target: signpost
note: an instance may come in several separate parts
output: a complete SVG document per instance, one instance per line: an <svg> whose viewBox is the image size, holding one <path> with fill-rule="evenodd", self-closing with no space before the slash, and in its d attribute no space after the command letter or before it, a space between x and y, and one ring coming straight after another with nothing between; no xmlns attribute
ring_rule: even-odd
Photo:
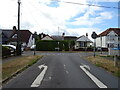
<svg viewBox="0 0 120 90"><path fill-rule="evenodd" d="M95 41L97 37L97 35L94 31L91 36L94 40L94 48L93 50L94 54L94 58L95 56L95 50L96 44L95 46Z"/></svg>
<svg viewBox="0 0 120 90"><path fill-rule="evenodd" d="M35 44L34 51L34 57L36 55L35 50L36 52L36 41L37 35L36 31L33 35L34 41L34 46Z"/></svg>

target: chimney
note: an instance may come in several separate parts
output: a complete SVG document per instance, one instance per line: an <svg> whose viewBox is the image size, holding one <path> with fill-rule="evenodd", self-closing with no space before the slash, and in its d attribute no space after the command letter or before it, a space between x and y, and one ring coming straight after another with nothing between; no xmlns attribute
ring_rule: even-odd
<svg viewBox="0 0 120 90"><path fill-rule="evenodd" d="M16 32L17 28L16 30L16 26L13 26L13 32Z"/></svg>
<svg viewBox="0 0 120 90"><path fill-rule="evenodd" d="M86 33L86 37L88 38L88 33Z"/></svg>

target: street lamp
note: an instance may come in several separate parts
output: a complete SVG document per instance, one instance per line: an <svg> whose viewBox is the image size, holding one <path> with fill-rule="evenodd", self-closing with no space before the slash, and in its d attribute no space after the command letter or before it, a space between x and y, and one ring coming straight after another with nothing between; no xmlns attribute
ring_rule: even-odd
<svg viewBox="0 0 120 90"><path fill-rule="evenodd" d="M95 50L96 44L95 46L95 41L97 37L97 35L94 31L91 36L94 40L94 50L93 48L94 54L94 58L95 56Z"/></svg>

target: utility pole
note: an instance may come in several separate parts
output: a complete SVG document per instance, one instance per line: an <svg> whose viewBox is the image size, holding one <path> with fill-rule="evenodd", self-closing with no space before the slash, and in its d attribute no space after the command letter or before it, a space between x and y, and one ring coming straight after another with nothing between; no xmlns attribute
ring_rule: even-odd
<svg viewBox="0 0 120 90"><path fill-rule="evenodd" d="M58 37L59 35L59 31L60 27L58 25Z"/></svg>
<svg viewBox="0 0 120 90"><path fill-rule="evenodd" d="M17 47L16 51L17 49L17 54L18 56L21 55L21 50L20 37L20 4L21 4L20 0L18 0L18 24L17 37Z"/></svg>

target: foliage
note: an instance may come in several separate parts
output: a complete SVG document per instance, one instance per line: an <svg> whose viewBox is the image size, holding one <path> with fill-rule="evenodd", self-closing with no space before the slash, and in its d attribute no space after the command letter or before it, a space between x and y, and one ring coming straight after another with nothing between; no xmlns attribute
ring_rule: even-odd
<svg viewBox="0 0 120 90"><path fill-rule="evenodd" d="M36 43L36 50L41 51L55 51L55 48L59 48L60 51L64 50L66 51L70 50L69 49L70 46L72 48L75 43L73 42L75 41L67 40L38 40Z"/></svg>
<svg viewBox="0 0 120 90"><path fill-rule="evenodd" d="M11 52L10 54L10 49L8 47L4 46L2 46L2 57L6 57L10 56Z"/></svg>

